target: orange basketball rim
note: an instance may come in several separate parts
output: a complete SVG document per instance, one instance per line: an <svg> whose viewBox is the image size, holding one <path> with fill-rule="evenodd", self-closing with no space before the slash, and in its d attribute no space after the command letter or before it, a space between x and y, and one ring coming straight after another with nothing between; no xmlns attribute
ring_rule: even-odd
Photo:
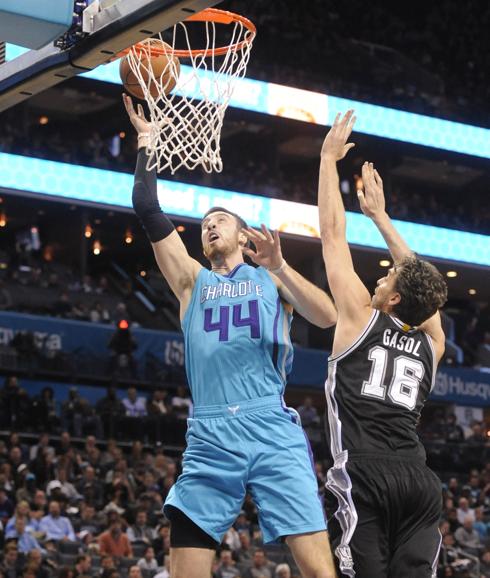
<svg viewBox="0 0 490 578"><path fill-rule="evenodd" d="M230 45L218 47L210 47L198 49L172 49L171 54L179 58L192 58L202 56L222 56L232 52L238 52L253 41L256 33L256 27L249 19L241 15L231 12L213 8L208 8L185 19L183 22L211 22L226 25L240 23L248 30L248 34L239 42ZM118 53L117 57L121 57L127 54L132 50L155 56L167 55L169 51L153 45L146 40L139 43Z"/></svg>

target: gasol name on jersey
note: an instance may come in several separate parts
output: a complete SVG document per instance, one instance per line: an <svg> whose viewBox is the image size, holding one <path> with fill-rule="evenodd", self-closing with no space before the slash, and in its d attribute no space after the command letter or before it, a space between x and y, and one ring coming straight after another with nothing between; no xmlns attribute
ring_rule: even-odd
<svg viewBox="0 0 490 578"><path fill-rule="evenodd" d="M210 300L215 300L221 297L236 298L240 298L249 295L253 295L263 297L263 285L254 283L251 279L247 281L241 281L237 283L221 282L216 285L204 285L201 290L200 302L203 303Z"/></svg>
<svg viewBox="0 0 490 578"><path fill-rule="evenodd" d="M386 329L383 333L383 343L386 347L395 348L401 351L404 351L418 357L420 356L418 351L420 347L421 343L420 339L405 335L396 330Z"/></svg>

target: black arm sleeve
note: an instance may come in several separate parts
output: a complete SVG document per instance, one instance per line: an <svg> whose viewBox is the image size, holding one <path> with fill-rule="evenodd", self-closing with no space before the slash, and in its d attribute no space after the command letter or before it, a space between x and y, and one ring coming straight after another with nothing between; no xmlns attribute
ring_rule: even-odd
<svg viewBox="0 0 490 578"><path fill-rule="evenodd" d="M145 170L148 158L144 147L139 149L138 153L132 197L133 208L140 220L151 242L155 243L167 237L174 230L174 226L170 220L163 212L159 204L157 192L157 183L156 168L149 171Z"/></svg>

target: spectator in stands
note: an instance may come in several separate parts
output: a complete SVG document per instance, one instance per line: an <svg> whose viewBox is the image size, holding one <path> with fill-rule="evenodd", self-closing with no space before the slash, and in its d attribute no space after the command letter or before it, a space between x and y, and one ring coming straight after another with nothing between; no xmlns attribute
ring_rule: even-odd
<svg viewBox="0 0 490 578"><path fill-rule="evenodd" d="M100 416L96 413L87 400L81 397L76 387L71 387L69 391L69 398L63 403L61 412L63 429L73 432L76 437L80 437L88 431L94 431L97 438L103 438L103 431L102 422Z"/></svg>
<svg viewBox="0 0 490 578"><path fill-rule="evenodd" d="M312 398L307 395L304 400L302 405L297 410L300 416L303 427L308 427L319 423L319 418L317 409L314 407Z"/></svg>
<svg viewBox="0 0 490 578"><path fill-rule="evenodd" d="M157 528L157 536L153 542L154 551L158 562L160 566L164 565L165 556L169 555L170 541L170 528L168 522L161 525Z"/></svg>
<svg viewBox="0 0 490 578"><path fill-rule="evenodd" d="M472 426L472 433L467 439L467 444L478 446L486 444L487 440L483 426L480 422L475 422Z"/></svg>
<svg viewBox="0 0 490 578"><path fill-rule="evenodd" d="M488 537L490 537L490 523L485 520L484 506L482 506L475 509L475 521L473 525L475 531L479 534L481 542L484 543L486 542Z"/></svg>
<svg viewBox="0 0 490 578"><path fill-rule="evenodd" d="M15 496L17 503L24 501L31 502L33 499L37 488L36 485L36 477L34 473L28 472L25 477L21 486L17 490Z"/></svg>
<svg viewBox="0 0 490 578"><path fill-rule="evenodd" d="M167 415L169 410L166 404L167 397L167 393L165 389L161 387L159 387L153 391L150 399L147 405L148 415L154 416L158 416Z"/></svg>
<svg viewBox="0 0 490 578"><path fill-rule="evenodd" d="M453 442L464 442L464 433L462 428L457 423L457 419L455 414L449 414L446 419L446 441Z"/></svg>
<svg viewBox="0 0 490 578"><path fill-rule="evenodd" d="M108 574L111 571L116 569L114 558L111 555L107 554L102 554L100 563L101 567L100 575L105 578Z"/></svg>
<svg viewBox="0 0 490 578"><path fill-rule="evenodd" d="M268 562L264 549L258 548L255 552L253 558L252 566L245 571L242 578L273 578L275 568L274 564Z"/></svg>
<svg viewBox="0 0 490 578"><path fill-rule="evenodd" d="M3 573L4 578L16 578L21 575L23 565L22 561L19 557L19 553L16 545L11 543L6 546L4 550L4 555L3 562L0 566L0 572Z"/></svg>
<svg viewBox="0 0 490 578"><path fill-rule="evenodd" d="M20 516L16 518L14 530L10 533L9 538L15 538L17 541L17 547L19 551L23 553L27 553L34 549L42 550L41 546L37 540L26 527L26 518Z"/></svg>
<svg viewBox="0 0 490 578"><path fill-rule="evenodd" d="M99 400L96 405L96 411L98 415L100 415L104 425L106 436L113 437L120 419L125 413L125 407L121 401L117 398L117 391L115 387L107 388L106 396Z"/></svg>
<svg viewBox="0 0 490 578"><path fill-rule="evenodd" d="M50 387L44 387L41 391L40 395L35 397L32 404L33 418L37 427L42 431L51 432L49 433L55 432L59 424L59 420L57 413L56 402L54 398L54 390Z"/></svg>
<svg viewBox="0 0 490 578"><path fill-rule="evenodd" d="M147 546L145 550L142 558L138 560L137 565L142 570L155 571L158 569L158 565L157 561L155 557L154 550L152 546Z"/></svg>
<svg viewBox="0 0 490 578"><path fill-rule="evenodd" d="M454 537L459 546L474 556L479 556L481 549L481 543L479 533L473 528L474 518L469 516L463 521L463 526L457 529L454 535Z"/></svg>
<svg viewBox="0 0 490 578"><path fill-rule="evenodd" d="M187 390L185 386L179 385L176 390L176 395L172 399L172 409L176 417L179 419L185 420L189 417L190 409L192 406L192 402Z"/></svg>
<svg viewBox="0 0 490 578"><path fill-rule="evenodd" d="M130 567L128 575L128 578L142 578L142 575L141 570L139 566L135 565Z"/></svg>
<svg viewBox="0 0 490 578"><path fill-rule="evenodd" d="M284 563L282 563L277 566L275 570L275 574L274 578L291 578L291 570L288 564Z"/></svg>
<svg viewBox="0 0 490 578"><path fill-rule="evenodd" d="M483 554L481 558L481 568L480 566L481 574L482 578L487 578L490 574L490 549L487 549Z"/></svg>
<svg viewBox="0 0 490 578"><path fill-rule="evenodd" d="M39 531L39 522L35 518L31 517L31 512L29 504L27 501L19 501L15 509L15 513L8 521L5 528L5 537L7 538L14 537L15 533L15 527L17 519L22 518L25 520L26 530L32 533Z"/></svg>
<svg viewBox="0 0 490 578"><path fill-rule="evenodd" d="M103 506L104 496L104 490L102 482L97 478L95 469L88 464L84 469L81 477L76 486L77 490L89 504L93 504L96 508L100 508Z"/></svg>
<svg viewBox="0 0 490 578"><path fill-rule="evenodd" d="M122 530L122 524L119 516L113 518L113 520L108 530L102 533L99 537L100 554L108 554L116 558L127 557L131 558L133 555L131 545L127 536Z"/></svg>
<svg viewBox="0 0 490 578"><path fill-rule="evenodd" d="M5 526L9 518L11 518L14 512L14 505L12 501L9 497L5 487L0 487L0 522Z"/></svg>
<svg viewBox="0 0 490 578"><path fill-rule="evenodd" d="M46 494L43 490L38 489L35 493L33 502L31 503L32 510L35 510L43 512L43 516L47 509L48 504Z"/></svg>
<svg viewBox="0 0 490 578"><path fill-rule="evenodd" d="M480 368L490 370L490 331L485 331L482 343L478 346L475 359L475 365Z"/></svg>
<svg viewBox="0 0 490 578"><path fill-rule="evenodd" d="M110 314L107 308L103 306L101 302L95 302L91 309L89 313L90 321L94 323L110 323L111 321Z"/></svg>
<svg viewBox="0 0 490 578"><path fill-rule="evenodd" d="M50 440L49 433L45 432L40 434L39 438L38 443L31 446L30 448L29 457L30 461L35 460L40 450L47 449L54 457L55 453L55 448L50 445Z"/></svg>
<svg viewBox="0 0 490 578"><path fill-rule="evenodd" d="M74 567L74 578L84 577L91 576L92 561L91 556L86 554L82 554L77 557L75 566Z"/></svg>
<svg viewBox="0 0 490 578"><path fill-rule="evenodd" d="M247 531L240 531L239 534L240 544L240 548L236 552L238 560L241 564L248 564L252 566L255 549L251 544L250 533Z"/></svg>
<svg viewBox="0 0 490 578"><path fill-rule="evenodd" d="M234 527L230 527L226 532L222 540L222 546L229 548L233 552L237 551L240 547L240 541L238 532L236 531Z"/></svg>
<svg viewBox="0 0 490 578"><path fill-rule="evenodd" d="M73 316L73 304L67 292L63 292L55 303L53 307L53 315L61 317L68 318Z"/></svg>
<svg viewBox="0 0 490 578"><path fill-rule="evenodd" d="M35 578L49 578L53 575L48 569L48 564L43 558L41 550L35 549L30 551L27 555L26 562L26 568L30 570L34 574Z"/></svg>
<svg viewBox="0 0 490 578"><path fill-rule="evenodd" d="M218 566L214 574L214 578L233 578L240 577L240 573L236 566L232 556L232 551L225 549L221 550L219 559L220 561Z"/></svg>
<svg viewBox="0 0 490 578"><path fill-rule="evenodd" d="M47 494L50 498L55 489L59 489L62 495L70 502L74 502L82 499L82 495L77 491L75 487L72 483L68 481L67 476L67 470L62 467L57 470L56 477L58 478L48 483L47 488Z"/></svg>
<svg viewBox="0 0 490 578"><path fill-rule="evenodd" d="M139 542L142 543L151 544L156 538L156 530L147 524L147 515L146 511L140 510L136 512L136 519L134 524L128 528L127 533L128 538L131 543Z"/></svg>
<svg viewBox="0 0 490 578"><path fill-rule="evenodd" d="M137 395L137 391L135 387L130 387L127 391L127 396L122 401L125 408L124 430L131 439L145 439L148 437L148 433L146 425L147 421L143 419L147 417L146 400L144 397Z"/></svg>
<svg viewBox="0 0 490 578"><path fill-rule="evenodd" d="M61 512L60 503L56 501L52 501L49 505L49 514L43 517L40 524L40 531L44 532L47 539L76 541L76 538L73 527L70 521L67 517L61 516Z"/></svg>
<svg viewBox="0 0 490 578"><path fill-rule="evenodd" d="M143 396L138 397L136 387L130 387L127 391L127 397L123 398L122 402L125 408L126 416L131 417L143 417L147 416L146 400Z"/></svg>
<svg viewBox="0 0 490 578"><path fill-rule="evenodd" d="M0 391L0 426L6 429L18 428L20 429L24 426L30 404L26 391L20 388L18 380L16 376L9 376L5 378L4 386Z"/></svg>
<svg viewBox="0 0 490 578"><path fill-rule="evenodd" d="M473 523L475 519L475 515L474 510L470 508L469 502L467 498L461 497L458 503L457 518L460 525L463 525L466 519L471 518Z"/></svg>

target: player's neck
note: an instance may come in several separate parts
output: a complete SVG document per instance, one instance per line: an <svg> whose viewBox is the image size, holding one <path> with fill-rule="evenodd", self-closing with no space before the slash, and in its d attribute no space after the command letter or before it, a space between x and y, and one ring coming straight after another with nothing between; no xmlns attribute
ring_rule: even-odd
<svg viewBox="0 0 490 578"><path fill-rule="evenodd" d="M233 271L236 267L244 262L242 253L241 252L236 252L230 255L217 255L216 258L211 261L211 270L222 275L226 275Z"/></svg>

